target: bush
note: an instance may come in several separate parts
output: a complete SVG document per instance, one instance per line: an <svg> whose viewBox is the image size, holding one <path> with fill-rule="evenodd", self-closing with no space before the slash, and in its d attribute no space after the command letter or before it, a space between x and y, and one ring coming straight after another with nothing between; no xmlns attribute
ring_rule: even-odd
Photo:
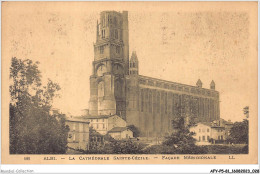
<svg viewBox="0 0 260 174"><path fill-rule="evenodd" d="M110 150L109 152L113 154L141 154L143 153L142 149L146 146L140 143L137 143L130 140L115 140L113 141L112 141L108 144L110 148Z"/></svg>
<svg viewBox="0 0 260 174"><path fill-rule="evenodd" d="M101 136L103 135L98 134L94 131L92 129L90 136L91 137L95 135L95 136L99 136L103 141L99 142L98 141L90 142L89 150L84 151L84 153L89 154L142 154L143 152L143 150L146 145L145 145L141 143L134 142L130 140L117 140L113 139L110 135Z"/></svg>
<svg viewBox="0 0 260 174"><path fill-rule="evenodd" d="M207 149L209 155L210 154L247 154L248 152L248 147L247 145L243 146L235 145L209 145L205 146L200 146L203 148Z"/></svg>
<svg viewBox="0 0 260 174"><path fill-rule="evenodd" d="M133 137L139 137L140 136L140 132L138 128L137 127L133 125L128 125L130 126L126 126L133 132Z"/></svg>
<svg viewBox="0 0 260 174"><path fill-rule="evenodd" d="M206 149L199 146L194 145L194 146L185 145L183 146L176 146L158 145L154 145L149 147L143 152L146 154L206 154L207 152L207 150Z"/></svg>
<svg viewBox="0 0 260 174"><path fill-rule="evenodd" d="M237 144L248 144L248 127L249 123L247 119L245 119L241 122L235 122L233 126L230 131L230 135L228 141L229 142Z"/></svg>
<svg viewBox="0 0 260 174"><path fill-rule="evenodd" d="M188 127L184 125L183 118L179 118L179 120L177 120L177 126L175 126L175 130L176 129L170 136L166 136L165 139L162 144L163 149L161 149L161 153L164 154L204 154L208 152L204 149L196 145L196 139L193 137L194 133L189 131L189 129Z"/></svg>

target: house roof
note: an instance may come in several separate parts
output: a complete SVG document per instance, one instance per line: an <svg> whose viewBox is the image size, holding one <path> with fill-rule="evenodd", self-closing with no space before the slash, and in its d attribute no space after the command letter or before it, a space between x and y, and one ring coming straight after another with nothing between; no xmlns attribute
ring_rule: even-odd
<svg viewBox="0 0 260 174"><path fill-rule="evenodd" d="M211 126L211 128L218 128L225 129L225 127L221 126Z"/></svg>
<svg viewBox="0 0 260 174"><path fill-rule="evenodd" d="M107 118L115 116L118 116L114 114L115 115L95 115L81 116L74 117L76 118L89 119L98 119Z"/></svg>
<svg viewBox="0 0 260 174"><path fill-rule="evenodd" d="M122 132L128 129L127 127L115 127L113 128L109 131L107 132Z"/></svg>
<svg viewBox="0 0 260 174"><path fill-rule="evenodd" d="M214 120L212 123L212 124L214 127L218 127L216 126L220 127L224 127L226 125L233 125L233 123L229 120L227 121L221 118L217 120Z"/></svg>
<svg viewBox="0 0 260 174"><path fill-rule="evenodd" d="M199 122L198 125L199 123L210 127L211 127L211 123L207 122Z"/></svg>
<svg viewBox="0 0 260 174"><path fill-rule="evenodd" d="M76 122L85 123L89 124L90 122L86 120L77 118L66 118L66 121L69 122Z"/></svg>
<svg viewBox="0 0 260 174"><path fill-rule="evenodd" d="M216 126L211 124L213 123L207 122L201 122L199 123L207 126L208 126L212 128L225 128L222 126Z"/></svg>
<svg viewBox="0 0 260 174"><path fill-rule="evenodd" d="M232 124L234 123L229 120L227 121L221 118L219 119L222 120L223 123L226 124Z"/></svg>

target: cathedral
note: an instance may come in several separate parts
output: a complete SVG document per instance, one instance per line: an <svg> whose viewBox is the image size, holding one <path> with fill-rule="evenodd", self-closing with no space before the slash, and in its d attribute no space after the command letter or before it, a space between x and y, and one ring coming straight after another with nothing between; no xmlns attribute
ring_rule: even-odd
<svg viewBox="0 0 260 174"><path fill-rule="evenodd" d="M94 60L92 64L92 74L90 77L90 89L89 114L94 116L117 115L126 121L127 125L135 125L141 132L141 136L157 136L164 135L172 131L172 125L174 118L182 116L188 120L194 120L197 122L209 122L220 119L219 98L219 92L215 90L215 84L213 79L208 89L202 87L203 85L200 79L197 81L196 85L192 86L150 77L139 75L139 66L137 53L133 51L129 61L129 41L128 18L128 12L103 11L100 15L100 19L97 23L96 30L96 42L94 45Z"/></svg>

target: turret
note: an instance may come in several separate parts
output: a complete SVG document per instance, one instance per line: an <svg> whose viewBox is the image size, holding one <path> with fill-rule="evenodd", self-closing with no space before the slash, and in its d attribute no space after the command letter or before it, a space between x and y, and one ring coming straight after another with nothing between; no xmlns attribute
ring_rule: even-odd
<svg viewBox="0 0 260 174"><path fill-rule="evenodd" d="M127 91L126 95L127 101L127 108L126 121L128 125L134 125L139 128L140 128L139 111L139 84L138 82L139 78L138 71L139 65L137 56L135 51L133 51L129 62L129 74L127 77Z"/></svg>
<svg viewBox="0 0 260 174"><path fill-rule="evenodd" d="M215 90L215 82L212 80L210 84L210 89Z"/></svg>
<svg viewBox="0 0 260 174"><path fill-rule="evenodd" d="M199 78L196 84L196 86L202 88L202 83L200 79Z"/></svg>
<svg viewBox="0 0 260 174"><path fill-rule="evenodd" d="M97 19L97 29L96 27L97 32L96 35L97 33L96 37L96 41L98 41L99 33L99 24Z"/></svg>
<svg viewBox="0 0 260 174"><path fill-rule="evenodd" d="M135 51L133 51L132 54L130 61L129 68L129 75L138 75L139 71L138 73L139 68L138 65L139 67L138 63L138 59Z"/></svg>

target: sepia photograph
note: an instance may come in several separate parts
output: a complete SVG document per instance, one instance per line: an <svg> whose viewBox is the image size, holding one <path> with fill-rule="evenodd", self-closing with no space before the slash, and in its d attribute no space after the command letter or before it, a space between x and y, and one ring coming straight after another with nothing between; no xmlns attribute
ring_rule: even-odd
<svg viewBox="0 0 260 174"><path fill-rule="evenodd" d="M2 112L2 162L8 164L84 164L88 163L95 164L105 163L110 164L234 164L258 164L258 67L257 2L53 2L2 2Z"/></svg>

